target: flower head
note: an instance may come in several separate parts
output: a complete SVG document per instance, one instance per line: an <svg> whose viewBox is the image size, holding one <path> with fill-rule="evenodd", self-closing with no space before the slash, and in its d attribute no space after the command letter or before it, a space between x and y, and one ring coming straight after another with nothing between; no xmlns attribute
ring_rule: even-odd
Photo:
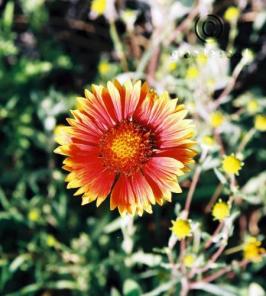
<svg viewBox="0 0 266 296"><path fill-rule="evenodd" d="M254 121L255 127L258 131L265 132L266 130L266 115L257 115L255 118L255 123Z"/></svg>
<svg viewBox="0 0 266 296"><path fill-rule="evenodd" d="M240 14L240 12L239 8L238 8L234 6L230 6L229 9L228 7L224 14L224 19L230 23L235 23L237 20Z"/></svg>
<svg viewBox="0 0 266 296"><path fill-rule="evenodd" d="M194 263L196 258L195 257L193 254L186 254L183 259L183 262L186 268L187 266L188 268L192 267Z"/></svg>
<svg viewBox="0 0 266 296"><path fill-rule="evenodd" d="M101 15L105 12L107 4L107 0L93 0L91 4L91 11L97 15Z"/></svg>
<svg viewBox="0 0 266 296"><path fill-rule="evenodd" d="M105 62L104 60L100 62L98 66L98 70L101 75L105 75L109 73L111 69L111 68L110 64L106 61Z"/></svg>
<svg viewBox="0 0 266 296"><path fill-rule="evenodd" d="M222 165L225 172L230 175L238 175L239 171L240 171L242 166L243 166L243 162L237 158L233 153L232 155L226 156L224 157Z"/></svg>
<svg viewBox="0 0 266 296"><path fill-rule="evenodd" d="M212 127L217 128L221 126L224 122L224 116L221 112L217 111L215 112L213 112L210 116L210 123Z"/></svg>
<svg viewBox="0 0 266 296"><path fill-rule="evenodd" d="M230 209L229 204L221 200L219 200L214 206L212 210L212 214L215 220L223 221L224 219L228 217L230 213Z"/></svg>
<svg viewBox="0 0 266 296"><path fill-rule="evenodd" d="M265 249L261 247L261 241L260 241L254 237L249 237L243 246L243 255L246 260L249 260L255 262L260 262L262 258L262 256L266 254L266 250Z"/></svg>
<svg viewBox="0 0 266 296"><path fill-rule="evenodd" d="M187 69L186 74L186 79L196 79L199 75L199 71L197 67L195 66L191 66Z"/></svg>
<svg viewBox="0 0 266 296"><path fill-rule="evenodd" d="M148 87L146 83L142 85L140 81L133 84L128 80L123 86L117 81L107 83L107 87L93 85L91 91L85 90L85 98L78 98L78 110L72 111L74 118L67 118L69 125L61 128L61 134L57 134L56 141L61 145L54 151L66 156L63 168L70 172L66 178L68 184L67 188L78 188L76 195L82 195L82 204L86 204L96 200L97 207L110 195L110 209L118 208L120 214L129 213L142 215L143 211L152 212L151 204L157 203L161 205L166 201L171 201L171 192L180 193L181 189L178 183L178 177L188 170L195 154L194 148L195 142L191 140L194 133L193 127L190 120L184 118L187 113L183 105L177 105L177 100L171 100L166 92L160 95Z"/></svg>
<svg viewBox="0 0 266 296"><path fill-rule="evenodd" d="M179 241L180 240L181 240L189 236L190 236L191 232L191 226L189 221L184 219L179 218L175 221L171 221L172 223L173 224L171 229L174 234L175 234Z"/></svg>
<svg viewBox="0 0 266 296"><path fill-rule="evenodd" d="M174 61L173 61L169 63L168 66L168 71L172 72L176 71L177 67L177 63Z"/></svg>
<svg viewBox="0 0 266 296"><path fill-rule="evenodd" d="M248 113L253 114L255 114L259 109L259 104L257 100L253 99L252 99L248 101L247 105L247 109Z"/></svg>
<svg viewBox="0 0 266 296"><path fill-rule="evenodd" d="M208 61L208 56L203 52L199 53L196 57L196 60L199 65L205 65Z"/></svg>
<svg viewBox="0 0 266 296"><path fill-rule="evenodd" d="M49 247L53 247L57 244L57 240L56 239L53 235L49 234L48 233L46 240L47 246Z"/></svg>
<svg viewBox="0 0 266 296"><path fill-rule="evenodd" d="M213 137L208 135L205 135L202 139L202 144L208 147L211 147L215 145L215 141Z"/></svg>
<svg viewBox="0 0 266 296"><path fill-rule="evenodd" d="M33 222L37 222L40 218L40 211L36 208L34 208L30 210L28 214L28 219Z"/></svg>

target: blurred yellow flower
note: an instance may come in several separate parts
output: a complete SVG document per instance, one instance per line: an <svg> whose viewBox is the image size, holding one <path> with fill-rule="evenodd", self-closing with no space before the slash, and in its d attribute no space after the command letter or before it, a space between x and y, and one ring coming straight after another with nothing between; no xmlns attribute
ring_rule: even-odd
<svg viewBox="0 0 266 296"><path fill-rule="evenodd" d="M28 214L28 219L33 222L37 222L38 221L40 217L40 213L38 209L31 209Z"/></svg>
<svg viewBox="0 0 266 296"><path fill-rule="evenodd" d="M253 114L255 114L259 109L259 104L257 100L253 99L251 100L247 103L247 109L248 113Z"/></svg>
<svg viewBox="0 0 266 296"><path fill-rule="evenodd" d="M196 59L197 63L201 65L205 65L207 63L208 59L207 55L204 53L203 52L199 53L196 57Z"/></svg>
<svg viewBox="0 0 266 296"><path fill-rule="evenodd" d="M168 64L168 71L173 72L177 69L177 63L176 62L172 62Z"/></svg>
<svg viewBox="0 0 266 296"><path fill-rule="evenodd" d="M228 174L238 175L238 174L240 170L243 165L243 164L235 155L231 154L230 156L225 156L223 160L222 167L223 165L223 170Z"/></svg>
<svg viewBox="0 0 266 296"><path fill-rule="evenodd" d="M259 262L262 260L262 256L266 254L266 250L260 246L262 244L257 238L253 237L249 237L243 246L243 255L244 259L249 260L253 262Z"/></svg>
<svg viewBox="0 0 266 296"><path fill-rule="evenodd" d="M230 215L230 209L229 204L221 200L219 200L214 206L212 210L212 214L214 218L214 220L217 220L222 221Z"/></svg>
<svg viewBox="0 0 266 296"><path fill-rule="evenodd" d="M223 114L221 112L217 111L215 112L213 112L210 116L210 123L212 127L217 128L221 126L224 122L225 119Z"/></svg>
<svg viewBox="0 0 266 296"><path fill-rule="evenodd" d="M266 131L266 115L257 115L255 118L255 123L254 121L255 127L258 131L262 131L262 132Z"/></svg>
<svg viewBox="0 0 266 296"><path fill-rule="evenodd" d="M194 79L198 77L199 75L199 69L198 71L197 67L193 66L191 66L187 69L186 74L186 79Z"/></svg>
<svg viewBox="0 0 266 296"><path fill-rule="evenodd" d="M185 255L183 259L183 262L186 268L187 266L188 268L192 267L195 261L195 256L192 254L189 254Z"/></svg>
<svg viewBox="0 0 266 296"><path fill-rule="evenodd" d="M47 234L47 239L46 240L47 246L51 247L55 246L57 241L56 240L54 236L50 234L48 236Z"/></svg>
<svg viewBox="0 0 266 296"><path fill-rule="evenodd" d="M189 221L184 219L179 218L175 221L171 221L173 225L171 229L174 234L175 234L179 241L185 238L186 237L190 236L191 232L191 226Z"/></svg>
<svg viewBox="0 0 266 296"><path fill-rule="evenodd" d="M205 145L211 147L209 146L214 146L215 142L214 138L212 136L206 135L202 138L202 143Z"/></svg>
<svg viewBox="0 0 266 296"><path fill-rule="evenodd" d="M230 6L229 9L228 7L224 14L224 19L229 22L231 23L235 23L239 17L240 13L240 12L239 8L238 8L234 6Z"/></svg>
<svg viewBox="0 0 266 296"><path fill-rule="evenodd" d="M98 70L100 75L105 75L109 73L111 69L111 67L109 63L105 61L101 61L98 66Z"/></svg>
<svg viewBox="0 0 266 296"><path fill-rule="evenodd" d="M102 15L105 11L107 5L107 1L105 0L93 0L91 4L91 11L96 14L98 15Z"/></svg>

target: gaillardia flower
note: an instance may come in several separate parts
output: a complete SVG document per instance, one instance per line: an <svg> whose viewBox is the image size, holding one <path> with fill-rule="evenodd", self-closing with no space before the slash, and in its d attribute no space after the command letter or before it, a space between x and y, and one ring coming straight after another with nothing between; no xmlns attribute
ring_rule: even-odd
<svg viewBox="0 0 266 296"><path fill-rule="evenodd" d="M184 119L187 113L183 105L177 105L177 99L171 100L166 92L159 95L145 83L127 81L122 85L117 81L107 83L107 87L92 85L91 91L85 90L85 98L78 98L77 110L72 111L73 118L67 118L69 125L61 128L61 134L57 133L56 140L60 145L54 152L67 156L63 163L63 168L70 172L66 178L68 184L67 188L79 188L74 195L82 195L82 204L86 204L96 200L97 207L110 195L110 210L118 208L120 214L127 213L142 215L143 211L152 212L151 204L157 203L161 206L164 201L171 201L171 192L180 193L181 189L178 183L178 177L188 170L195 154L194 148L195 142L191 139L194 133L191 120Z"/></svg>

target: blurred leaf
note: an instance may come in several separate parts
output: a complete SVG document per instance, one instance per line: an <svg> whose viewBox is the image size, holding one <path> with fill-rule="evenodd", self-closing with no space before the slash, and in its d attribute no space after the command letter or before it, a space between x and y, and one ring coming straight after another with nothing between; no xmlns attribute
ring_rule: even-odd
<svg viewBox="0 0 266 296"><path fill-rule="evenodd" d="M121 296L121 295L117 289L113 288L111 290L111 296Z"/></svg>
<svg viewBox="0 0 266 296"><path fill-rule="evenodd" d="M28 254L23 254L19 256L14 259L11 263L9 268L11 272L14 272L21 267L22 264L26 261L31 260L31 256Z"/></svg>
<svg viewBox="0 0 266 296"><path fill-rule="evenodd" d="M162 257L159 255L157 255L145 253L143 251L139 251L135 253L130 256L132 257L127 258L127 262L129 262L132 264L142 264L147 266L152 267L159 265L162 261Z"/></svg>
<svg viewBox="0 0 266 296"><path fill-rule="evenodd" d="M172 288L178 283L175 280L173 281L166 282L160 285L155 289L147 293L142 294L142 296L155 296L162 295L163 292L167 292L168 291Z"/></svg>
<svg viewBox="0 0 266 296"><path fill-rule="evenodd" d="M222 184L226 184L227 182L226 178L225 177L221 172L219 169L215 168L214 167L214 171L217 177L220 181Z"/></svg>
<svg viewBox="0 0 266 296"><path fill-rule="evenodd" d="M261 296L265 296L266 294L266 293L262 287L258 284L254 282L252 283L251 283L248 290L248 295L246 296L254 296L252 295Z"/></svg>
<svg viewBox="0 0 266 296"><path fill-rule="evenodd" d="M266 172L263 172L258 175L248 180L248 181L244 186L242 189L244 199L253 204L257 204L262 203L266 204Z"/></svg>
<svg viewBox="0 0 266 296"><path fill-rule="evenodd" d="M202 283L197 284L197 289L199 289L207 292L213 295L221 296L238 296L238 294L236 294L226 289L225 287L213 284L201 282Z"/></svg>
<svg viewBox="0 0 266 296"><path fill-rule="evenodd" d="M14 5L13 1L9 1L6 5L3 15L3 17L1 21L3 28L3 30L7 32L11 31L11 27L13 23L14 13Z"/></svg>
<svg viewBox="0 0 266 296"><path fill-rule="evenodd" d="M142 295L141 290L138 284L134 281L130 279L128 279L124 282L123 289L123 295L126 296L138 296Z"/></svg>

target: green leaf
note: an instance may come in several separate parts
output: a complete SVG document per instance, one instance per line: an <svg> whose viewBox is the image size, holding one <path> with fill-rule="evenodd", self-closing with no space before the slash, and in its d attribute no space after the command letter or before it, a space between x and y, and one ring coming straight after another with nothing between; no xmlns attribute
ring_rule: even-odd
<svg viewBox="0 0 266 296"><path fill-rule="evenodd" d="M14 259L10 265L9 269L10 269L11 272L15 272L19 267L23 265L24 262L31 259L30 255L28 254L23 254L19 256Z"/></svg>
<svg viewBox="0 0 266 296"><path fill-rule="evenodd" d="M214 171L217 177L220 181L222 184L226 184L227 182L227 181L224 175L216 168L214 168Z"/></svg>
<svg viewBox="0 0 266 296"><path fill-rule="evenodd" d="M13 23L14 11L14 3L12 2L8 2L6 5L5 12L4 10L2 22L3 27L3 31L4 30L8 32L11 31L11 27Z"/></svg>
<svg viewBox="0 0 266 296"><path fill-rule="evenodd" d="M123 287L123 295L128 296L138 296L142 295L141 290L138 284L134 281L135 280L127 279L124 284Z"/></svg>
<svg viewBox="0 0 266 296"><path fill-rule="evenodd" d="M121 296L121 295L117 289L116 288L112 288L111 291L111 296Z"/></svg>
<svg viewBox="0 0 266 296"><path fill-rule="evenodd" d="M197 284L197 288L196 289L204 291L210 293L211 295L215 295L219 296L223 295L224 296L236 296L238 295L230 291L224 287L213 284L201 282L202 283Z"/></svg>
<svg viewBox="0 0 266 296"><path fill-rule="evenodd" d="M172 288L177 284L177 281L176 280L172 281L166 282L161 285L155 289L149 292L142 295L143 296L155 296L162 295L162 293L168 291Z"/></svg>
<svg viewBox="0 0 266 296"><path fill-rule="evenodd" d="M264 296L266 295L266 293L262 287L258 284L254 282L250 284L248 291L249 291L248 294L249 295Z"/></svg>

